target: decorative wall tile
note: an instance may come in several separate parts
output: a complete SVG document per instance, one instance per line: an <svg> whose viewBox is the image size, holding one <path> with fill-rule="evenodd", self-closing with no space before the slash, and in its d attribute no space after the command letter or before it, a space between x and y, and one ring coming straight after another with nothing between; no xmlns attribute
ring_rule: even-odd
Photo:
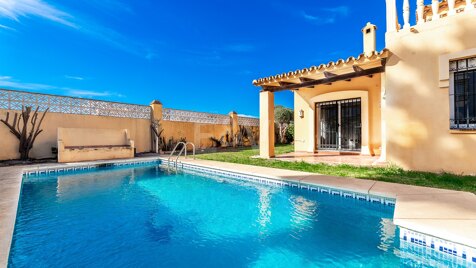
<svg viewBox="0 0 476 268"><path fill-rule="evenodd" d="M0 89L0 109L21 110L23 106L39 107L40 112L45 111L47 107L52 112L71 114L105 116L144 119L150 119L151 111L150 106L111 102L88 99L77 98L62 96L35 93L21 92L17 91Z"/></svg>

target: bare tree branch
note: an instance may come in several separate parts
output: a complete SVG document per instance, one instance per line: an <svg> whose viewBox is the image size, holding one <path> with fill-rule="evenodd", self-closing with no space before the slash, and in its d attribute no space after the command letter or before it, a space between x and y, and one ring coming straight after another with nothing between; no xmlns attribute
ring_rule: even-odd
<svg viewBox="0 0 476 268"><path fill-rule="evenodd" d="M10 115L8 111L5 119L0 119L1 122L8 127L10 131L19 141L19 151L21 160L27 160L29 157L29 153L33 146L35 141L39 134L43 132L41 125L45 116L49 109L46 109L41 117L40 121L38 121L38 117L39 105L31 116L32 107L26 106L22 106L22 110L20 114L16 113L15 114L12 125L9 121ZM32 127L28 133L28 126L30 123ZM20 127L20 121L22 121L22 125Z"/></svg>

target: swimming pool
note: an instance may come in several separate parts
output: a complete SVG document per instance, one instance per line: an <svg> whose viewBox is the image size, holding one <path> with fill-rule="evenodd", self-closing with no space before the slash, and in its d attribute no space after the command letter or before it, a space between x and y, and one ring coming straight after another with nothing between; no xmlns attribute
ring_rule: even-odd
<svg viewBox="0 0 476 268"><path fill-rule="evenodd" d="M171 173L156 165L138 167L103 168L92 171L24 177L22 191L9 262L10 267L106 267L315 267L326 266L343 267L422 266L457 265L450 259L410 246L399 240L398 228L392 224L393 207L379 203L375 203L297 188L262 184L250 181L208 174L202 171Z"/></svg>

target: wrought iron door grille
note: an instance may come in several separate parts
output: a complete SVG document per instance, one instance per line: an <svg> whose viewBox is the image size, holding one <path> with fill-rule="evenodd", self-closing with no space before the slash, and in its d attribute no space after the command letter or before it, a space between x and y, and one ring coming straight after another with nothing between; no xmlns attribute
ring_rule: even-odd
<svg viewBox="0 0 476 268"><path fill-rule="evenodd" d="M319 149L328 150L338 150L339 146L338 145L338 101L331 101L329 102L318 103L317 106L319 110L320 119L319 128Z"/></svg>
<svg viewBox="0 0 476 268"><path fill-rule="evenodd" d="M340 135L340 149L346 151L361 151L361 100L359 99L341 100L341 112Z"/></svg>
<svg viewBox="0 0 476 268"><path fill-rule="evenodd" d="M317 103L316 106L316 110L319 114L319 124L318 149L323 150L356 151L361 151L361 99L359 98L352 99L340 100Z"/></svg>

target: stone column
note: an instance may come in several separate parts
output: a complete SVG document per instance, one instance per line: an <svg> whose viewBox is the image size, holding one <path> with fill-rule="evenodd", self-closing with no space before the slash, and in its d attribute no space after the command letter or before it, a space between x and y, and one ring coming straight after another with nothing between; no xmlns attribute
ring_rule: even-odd
<svg viewBox="0 0 476 268"><path fill-rule="evenodd" d="M235 111L232 111L229 113L231 125L231 134L234 135L238 133L239 132L238 115Z"/></svg>
<svg viewBox="0 0 476 268"><path fill-rule="evenodd" d="M151 109L151 124L156 120L162 122L162 116L163 106L161 102L157 100L153 100L150 105ZM159 142L155 134L151 133L151 151L156 151L154 152L159 153L160 149L159 146ZM150 128L149 131L151 131Z"/></svg>
<svg viewBox="0 0 476 268"><path fill-rule="evenodd" d="M151 120L162 120L162 114L163 106L161 102L157 100L155 100L151 102L150 106L152 110Z"/></svg>
<svg viewBox="0 0 476 268"><path fill-rule="evenodd" d="M237 146L236 141L234 138L238 133L239 132L238 115L235 111L231 111L229 114L230 118L230 134L233 141L233 146L235 147Z"/></svg>
<svg viewBox="0 0 476 268"><path fill-rule="evenodd" d="M265 158L271 158L275 156L275 149L274 145L275 141L274 114L274 93L267 91L261 91L260 94L260 153L260 157Z"/></svg>

